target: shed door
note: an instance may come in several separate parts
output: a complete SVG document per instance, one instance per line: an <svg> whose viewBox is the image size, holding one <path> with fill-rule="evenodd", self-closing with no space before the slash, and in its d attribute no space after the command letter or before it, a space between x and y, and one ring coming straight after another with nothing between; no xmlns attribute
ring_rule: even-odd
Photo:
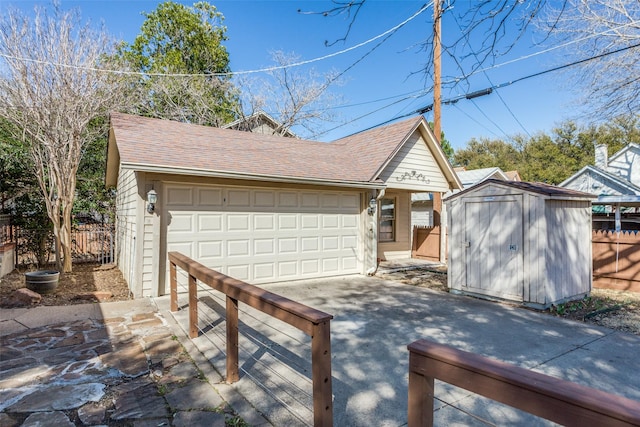
<svg viewBox="0 0 640 427"><path fill-rule="evenodd" d="M522 247L523 233L522 200L521 196L490 196L492 197L472 198L465 201L465 287L467 291L501 298L523 301L523 254Z"/></svg>
<svg viewBox="0 0 640 427"><path fill-rule="evenodd" d="M181 252L209 267L237 279L253 283L264 283L276 281L356 273L361 273L362 245L359 239L360 231L360 194L356 192L309 191L274 189L251 189L236 187L201 187L165 185L167 229L167 250Z"/></svg>

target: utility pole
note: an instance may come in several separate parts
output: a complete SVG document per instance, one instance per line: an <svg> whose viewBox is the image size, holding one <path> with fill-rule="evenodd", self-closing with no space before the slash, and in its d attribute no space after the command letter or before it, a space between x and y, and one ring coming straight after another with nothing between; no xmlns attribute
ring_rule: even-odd
<svg viewBox="0 0 640 427"><path fill-rule="evenodd" d="M441 0L434 0L434 17L433 40L433 50L434 86L433 90L434 96L433 108L434 118L434 134L436 139L440 144L441 140L441 16L442 12L441 5Z"/></svg>
<svg viewBox="0 0 640 427"><path fill-rule="evenodd" d="M433 51L434 85L433 90L434 96L433 107L434 121L433 132L436 140L440 145L441 141L441 13L441 0L434 0L434 7L433 42ZM441 193L433 193L433 226L441 226L442 197Z"/></svg>

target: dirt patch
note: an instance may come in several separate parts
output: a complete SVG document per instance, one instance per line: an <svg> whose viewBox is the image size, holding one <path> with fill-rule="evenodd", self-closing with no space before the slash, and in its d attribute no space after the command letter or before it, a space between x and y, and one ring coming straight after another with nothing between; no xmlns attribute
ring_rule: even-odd
<svg viewBox="0 0 640 427"><path fill-rule="evenodd" d="M599 289L593 289L590 295L585 298L553 306L549 309L541 312L551 315L598 325L612 329L630 333L640 335L640 293ZM425 269L415 269L406 271L387 273L378 276L384 279L391 280L448 293L447 280L447 273Z"/></svg>
<svg viewBox="0 0 640 427"><path fill-rule="evenodd" d="M111 264L102 265L89 263L90 264L74 264L72 273L61 274L57 289L52 293L43 295L40 304L50 306L80 304L97 301L91 294L104 292L112 294L102 301L121 301L131 299L130 292L121 272L115 265ZM24 273L29 269L18 269L0 279L0 307L5 307L8 297L17 289L26 287Z"/></svg>

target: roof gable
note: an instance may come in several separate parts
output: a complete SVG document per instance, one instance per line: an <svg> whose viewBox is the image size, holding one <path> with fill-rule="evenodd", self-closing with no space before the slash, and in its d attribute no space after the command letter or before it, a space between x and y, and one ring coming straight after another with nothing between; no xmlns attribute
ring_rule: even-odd
<svg viewBox="0 0 640 427"><path fill-rule="evenodd" d="M627 180L617 175L593 166L588 165L561 183L559 186L580 191L584 191L610 195L612 194L625 195L640 195L640 188ZM600 184L595 188L594 184Z"/></svg>
<svg viewBox="0 0 640 427"><path fill-rule="evenodd" d="M546 198L563 200L570 199L576 199L591 200L596 198L595 195L588 193L551 185L539 182L507 181L492 179L488 179L464 190L447 197L446 201L454 200L461 196L469 194L488 186L498 186L516 189L527 192L539 194Z"/></svg>
<svg viewBox="0 0 640 427"><path fill-rule="evenodd" d="M370 179L383 181L393 188L404 188L419 191L444 191L463 188L440 145L436 140L423 117L419 116L382 127L376 128L339 139L332 143L342 145L357 159L371 165L380 165L373 172ZM422 181L423 177L427 179L437 178L436 182L425 188L426 182ZM418 163L404 162L407 158L417 157L421 159ZM407 184L412 180L415 185L398 185L403 175Z"/></svg>

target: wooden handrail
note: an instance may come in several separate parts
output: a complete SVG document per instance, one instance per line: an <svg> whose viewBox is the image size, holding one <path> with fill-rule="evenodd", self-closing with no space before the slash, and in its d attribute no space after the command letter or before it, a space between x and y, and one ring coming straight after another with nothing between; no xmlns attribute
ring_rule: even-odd
<svg viewBox="0 0 640 427"><path fill-rule="evenodd" d="M418 340L408 346L410 352L409 367L408 427L433 426L434 378L476 393L488 398L566 426L604 425L609 426L640 426L640 402L518 367L510 364L424 340Z"/></svg>
<svg viewBox="0 0 640 427"><path fill-rule="evenodd" d="M177 266L189 274L189 335L191 339L198 336L197 298L197 280L226 295L227 354L226 365L226 382L231 383L239 381L238 334L238 302L242 302L250 306L297 328L311 336L313 398L314 406L314 426L333 426L330 326L330 322L333 316L305 305L217 272L178 252L169 252L171 309L174 312L178 310L177 295Z"/></svg>

